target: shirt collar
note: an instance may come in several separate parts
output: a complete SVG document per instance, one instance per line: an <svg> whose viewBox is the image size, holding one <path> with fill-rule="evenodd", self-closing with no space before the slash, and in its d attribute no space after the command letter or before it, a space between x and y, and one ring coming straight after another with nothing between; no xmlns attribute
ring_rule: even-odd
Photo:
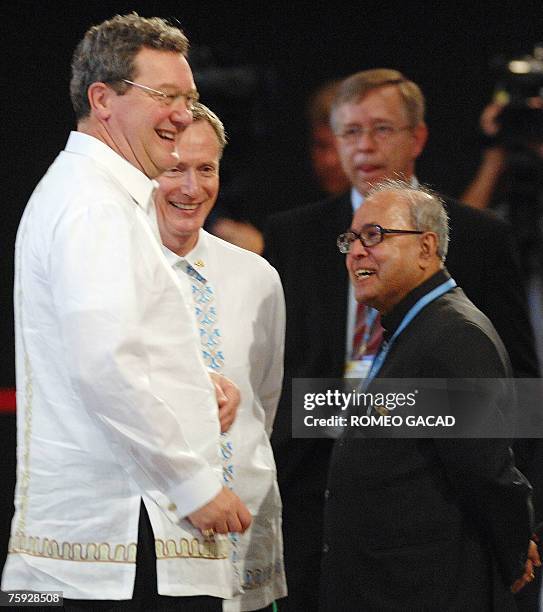
<svg viewBox="0 0 543 612"><path fill-rule="evenodd" d="M364 196L353 187L351 189L351 201L353 212L353 213L356 212L363 202L364 200Z"/></svg>
<svg viewBox="0 0 543 612"><path fill-rule="evenodd" d="M86 156L102 167L126 190L139 206L141 206L148 214L152 191L157 187L157 182L150 179L107 145L98 139L82 132L72 131L69 137L65 148L67 152Z"/></svg>
<svg viewBox="0 0 543 612"><path fill-rule="evenodd" d="M208 281L209 253L208 239L209 235L205 230L201 229L199 231L198 240L194 248L185 256L179 256L164 246L162 247L167 260L170 266L174 267L182 262L187 262L203 277Z"/></svg>
<svg viewBox="0 0 543 612"><path fill-rule="evenodd" d="M446 268L440 270L424 282L410 292L386 315L382 316L381 323L384 329L384 339L387 340L392 336L411 307L422 297L444 282L451 278Z"/></svg>

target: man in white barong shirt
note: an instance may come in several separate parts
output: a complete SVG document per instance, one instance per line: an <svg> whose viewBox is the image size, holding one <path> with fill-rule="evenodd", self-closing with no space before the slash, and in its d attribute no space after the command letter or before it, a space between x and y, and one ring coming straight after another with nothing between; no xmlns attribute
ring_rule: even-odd
<svg viewBox="0 0 543 612"><path fill-rule="evenodd" d="M181 277L185 275L187 263L201 276L211 295L213 314L211 350L206 346L206 351L218 356L213 365L241 388L241 403L234 424L223 437L229 451L224 464L229 484L247 506L254 518L251 527L234 541L235 569L240 576L245 593L223 602L223 611L261 610L286 594L281 529L281 503L276 477L275 464L269 440L282 385L285 318L284 297L278 273L260 256L224 241L204 231L202 227L217 198L219 190L219 164L226 141L223 124L217 116L205 106L196 103L193 110L193 123L178 137L179 163L161 176L155 200L159 227L168 261ZM170 524L169 528L175 538L176 527ZM199 286L195 280L193 290L198 295ZM204 332L204 345L209 334Z"/></svg>
<svg viewBox="0 0 543 612"><path fill-rule="evenodd" d="M227 537L211 534L244 531L252 520L246 507L223 482L219 457L220 435L215 389L202 359L189 284L178 278L165 259L159 240L152 200L153 179L177 161L175 137L192 122L191 107L197 96L186 54L188 42L182 33L159 18L145 19L133 14L114 18L90 29L77 47L72 64L71 95L79 126L37 187L26 208L17 235L15 294L18 422L18 471L12 532L1 590L61 591L68 600L130 600L134 591L140 505L143 498L156 537L158 592L163 596L181 596L181 609L204 610L207 600L232 596L238 590ZM176 541L169 540L163 517L177 525ZM127 604L129 610L148 609L152 605L138 600ZM183 608L196 595L210 596L194 607ZM94 609L107 609L111 602L97 601Z"/></svg>

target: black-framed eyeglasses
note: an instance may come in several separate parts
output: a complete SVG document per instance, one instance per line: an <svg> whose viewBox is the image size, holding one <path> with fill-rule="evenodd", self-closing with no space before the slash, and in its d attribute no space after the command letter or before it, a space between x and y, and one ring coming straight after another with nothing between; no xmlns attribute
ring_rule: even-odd
<svg viewBox="0 0 543 612"><path fill-rule="evenodd" d="M150 96L164 106L170 107L178 103L179 101L184 100L188 110L193 110L195 103L198 102L199 96L198 92L194 90L186 93L169 94L163 91L154 89L136 82L126 79L122 79L123 82L131 86L138 88Z"/></svg>
<svg viewBox="0 0 543 612"><path fill-rule="evenodd" d="M420 230L408 230L384 228L377 224L365 224L361 229L360 234L351 230L338 236L337 241L338 250L343 254L349 253L352 243L358 238L364 247L371 247L376 245L383 241L385 234L423 234L424 232Z"/></svg>

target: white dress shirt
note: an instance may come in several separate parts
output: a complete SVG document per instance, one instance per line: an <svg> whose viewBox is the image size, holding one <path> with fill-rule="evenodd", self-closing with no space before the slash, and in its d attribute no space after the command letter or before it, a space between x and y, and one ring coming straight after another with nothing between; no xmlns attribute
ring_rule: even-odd
<svg viewBox="0 0 543 612"><path fill-rule="evenodd" d="M182 278L186 274L178 263L185 259L212 285L217 316L217 326L220 331L220 348L224 356L223 374L235 382L241 390L241 403L235 420L228 433L232 446L233 481L231 487L247 506L253 517L253 523L247 532L237 538L235 571L241 581L244 592L233 599L224 601L223 610L230 612L259 609L268 605L275 599L286 595L281 530L281 501L276 478L276 468L269 440L282 385L285 320L284 296L278 273L261 257L200 230L198 241L193 250L183 259L164 248L168 260ZM176 526L164 524L165 528L175 533Z"/></svg>
<svg viewBox="0 0 543 612"><path fill-rule="evenodd" d="M157 542L159 593L167 595L206 594L219 597L231 597L237 590L226 537L215 544L206 543L184 517L213 498L222 488L222 468L218 456L220 433L214 389L202 358L188 282L182 282L168 265L149 215L153 214L151 196L154 183L98 139L73 131L65 147L36 188L26 208L17 234L15 292L18 444L15 513L1 589L61 590L68 599L131 599L133 589L140 500L145 499ZM171 539L167 524L177 524L175 539Z"/></svg>

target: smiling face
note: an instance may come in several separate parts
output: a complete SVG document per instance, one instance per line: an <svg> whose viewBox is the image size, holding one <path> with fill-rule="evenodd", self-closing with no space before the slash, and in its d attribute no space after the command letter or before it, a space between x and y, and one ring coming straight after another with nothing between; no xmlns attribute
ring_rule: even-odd
<svg viewBox="0 0 543 612"><path fill-rule="evenodd" d="M178 139L179 161L176 167L166 172L158 178L159 186L156 197L157 217L162 240L165 246L179 255L184 256L196 245L199 231L216 201L219 189L219 163L221 151L217 136L211 125L205 120L198 120L189 126Z"/></svg>
<svg viewBox="0 0 543 612"><path fill-rule="evenodd" d="M124 95L118 95L111 91L108 117L104 122L108 143L126 159L150 178L154 178L177 163L176 137L192 122L192 116L184 98L168 106L142 89L134 86L130 86ZM195 92L195 86L191 70L184 56L175 52L144 48L135 56L135 72L132 80L142 85L171 94Z"/></svg>
<svg viewBox="0 0 543 612"><path fill-rule="evenodd" d="M367 129L377 126L389 126L398 130L389 137L383 140L370 136L367 132L357 138L355 142L348 142L343 138L337 137L338 150L343 168L353 186L364 196L371 185L386 179L400 179L409 180L414 172L415 161L422 151L426 142L427 132L426 127L423 123L405 130L409 123L407 111L397 86L389 85L370 90L360 101L347 102L339 106L334 112L335 131L341 133L350 128L362 127Z"/></svg>
<svg viewBox="0 0 543 612"><path fill-rule="evenodd" d="M383 241L373 247L363 247L358 239L353 242L346 258L346 263L357 301L369 305L386 314L412 290L440 269L441 263L436 254L435 234L427 233L421 235L401 234L385 234ZM410 219L409 207L404 196L390 191L378 193L364 202L353 218L352 229L358 233L364 224L380 224L383 228L411 230L415 229Z"/></svg>

